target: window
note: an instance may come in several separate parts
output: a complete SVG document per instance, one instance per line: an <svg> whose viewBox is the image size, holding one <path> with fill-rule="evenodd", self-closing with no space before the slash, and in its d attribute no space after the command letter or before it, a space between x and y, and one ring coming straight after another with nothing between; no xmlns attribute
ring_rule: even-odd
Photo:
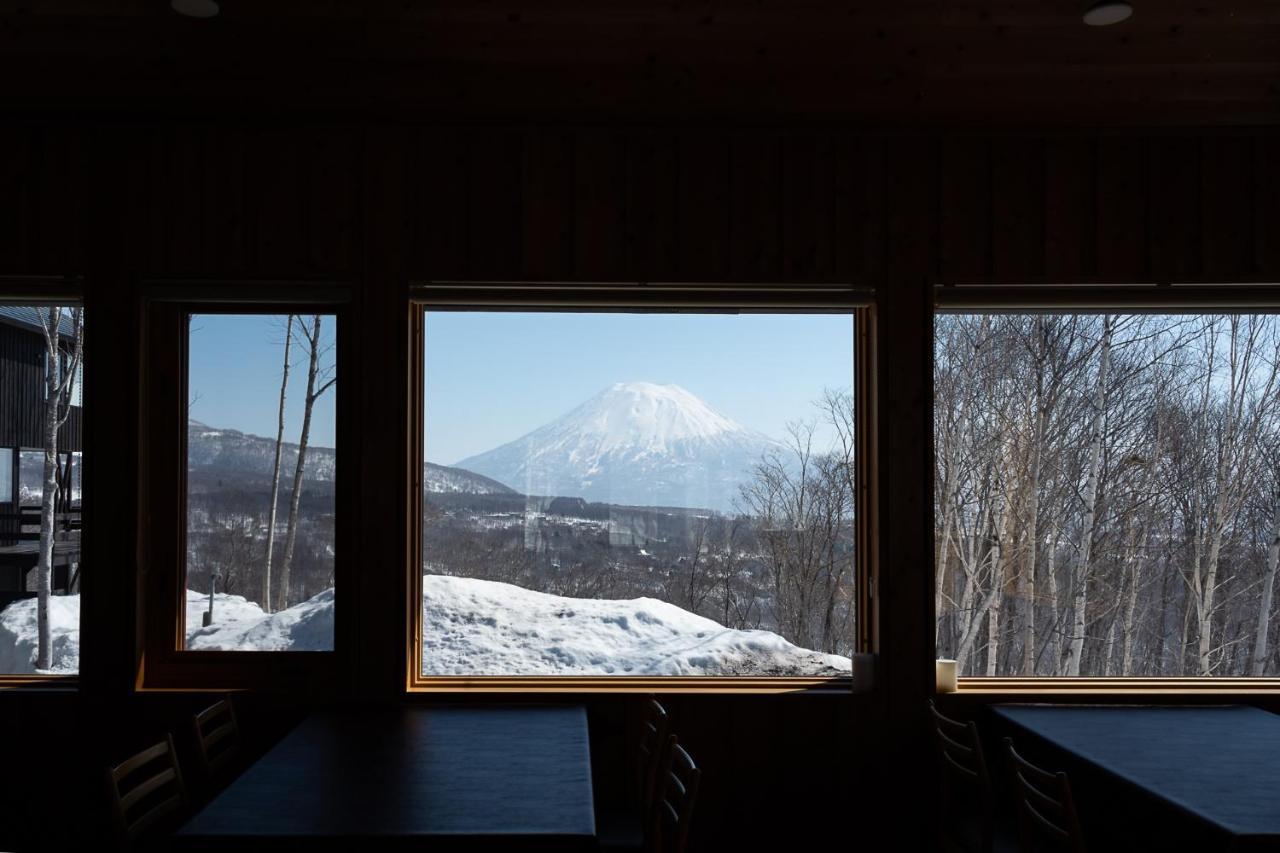
<svg viewBox="0 0 1280 853"><path fill-rule="evenodd" d="M333 649L334 627L336 476L336 317L331 314L244 314L192 313L188 315L186 455L185 648L190 651L320 651Z"/></svg>
<svg viewBox="0 0 1280 853"><path fill-rule="evenodd" d="M858 641L858 534L855 510L861 500L855 372L856 313L850 308L825 313L554 310L446 310L428 305L420 315L421 464L416 676L428 680L455 677L725 677L818 679L848 676Z"/></svg>
<svg viewBox="0 0 1280 853"><path fill-rule="evenodd" d="M935 321L935 512L937 647L939 657L956 659L962 676L1195 677L1280 676L1275 587L1280 551L1280 316L1272 313L1123 313L986 310L937 314Z"/></svg>
<svg viewBox="0 0 1280 853"><path fill-rule="evenodd" d="M84 321L82 308L70 306L0 305L0 675L69 675L78 672L80 652L80 599L82 506L79 491L83 421L78 390L83 366Z"/></svg>

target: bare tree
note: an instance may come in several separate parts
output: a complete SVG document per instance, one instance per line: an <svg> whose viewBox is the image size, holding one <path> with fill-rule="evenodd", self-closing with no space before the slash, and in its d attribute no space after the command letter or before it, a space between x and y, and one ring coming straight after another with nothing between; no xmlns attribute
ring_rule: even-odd
<svg viewBox="0 0 1280 853"><path fill-rule="evenodd" d="M290 314L287 318L283 344L283 365L279 396L277 433L275 441L266 537L266 551L264 565L261 602L264 610L271 612L271 581L274 544L278 507L280 475L285 424L286 398L290 368L290 351L293 333L294 315ZM295 478L295 494L297 481Z"/></svg>
<svg viewBox="0 0 1280 853"><path fill-rule="evenodd" d="M83 355L83 334L82 309L52 306L35 310L45 338L45 399L43 425L44 452L38 563L37 640L36 669L46 670L52 667L52 647L49 620L49 604L52 591L52 574L55 532L55 509L59 491L58 480L58 433L70 413L72 392ZM64 316L70 320L74 344L68 353L62 346L62 330Z"/></svg>
<svg viewBox="0 0 1280 853"><path fill-rule="evenodd" d="M1273 444L1268 454L1267 465L1271 478L1270 494L1273 517L1257 617L1254 645L1249 674L1254 677L1263 676L1269 655L1269 645L1268 640L1273 604L1274 590L1277 571L1280 567L1280 447Z"/></svg>
<svg viewBox="0 0 1280 853"><path fill-rule="evenodd" d="M1073 599L1073 619L1071 633L1071 641L1064 673L1069 676L1080 676L1085 634L1087 594L1097 511L1097 496L1102 467L1102 451L1106 426L1108 377L1115 320L1110 314L1103 318L1102 336L1098 350L1098 363L1091 431L1089 439L1089 459L1083 496L1084 516L1079 539L1077 569L1072 579Z"/></svg>
<svg viewBox="0 0 1280 853"><path fill-rule="evenodd" d="M299 322L308 355L307 385L304 400L304 409L287 526L285 549L279 575L279 610L288 606L290 574L294 554L298 522L298 512L302 491L313 412L315 403L336 381L332 366L322 367L321 360L325 354L322 342L322 315L312 315L309 329L303 321Z"/></svg>

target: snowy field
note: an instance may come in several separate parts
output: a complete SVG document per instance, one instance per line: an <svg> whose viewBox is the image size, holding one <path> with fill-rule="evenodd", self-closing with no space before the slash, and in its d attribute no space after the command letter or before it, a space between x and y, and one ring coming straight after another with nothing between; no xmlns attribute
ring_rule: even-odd
<svg viewBox="0 0 1280 853"><path fill-rule="evenodd" d="M600 600L559 597L493 581L431 575L423 576L424 675L628 675L785 676L849 674L850 659L800 648L769 631L736 631L656 599ZM333 647L333 589L270 616L240 596L217 594L214 603L214 625L189 629L188 648L198 650L324 650ZM34 599L15 602L0 613L0 673L32 672L36 632ZM76 672L79 661L79 596L62 596L50 600L55 672ZM187 625L200 626L208 595L188 590Z"/></svg>

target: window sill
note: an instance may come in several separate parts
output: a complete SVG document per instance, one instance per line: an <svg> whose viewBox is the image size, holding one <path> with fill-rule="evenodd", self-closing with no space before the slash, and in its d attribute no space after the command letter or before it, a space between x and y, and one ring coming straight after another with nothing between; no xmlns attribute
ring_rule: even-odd
<svg viewBox="0 0 1280 853"><path fill-rule="evenodd" d="M462 676L458 677L412 677L406 688L410 694L439 693L634 693L771 694L794 693L836 695L848 695L854 692L851 677L810 678L692 677L671 676L659 677L609 676L539 677Z"/></svg>
<svg viewBox="0 0 1280 853"><path fill-rule="evenodd" d="M0 691L15 690L27 690L76 692L79 688L79 675L27 675L0 675Z"/></svg>
<svg viewBox="0 0 1280 853"><path fill-rule="evenodd" d="M1280 694L1280 678L1061 678L1049 677L1029 679L971 677L959 679L957 692L938 695L1053 697L1143 695L1228 696L1271 695Z"/></svg>

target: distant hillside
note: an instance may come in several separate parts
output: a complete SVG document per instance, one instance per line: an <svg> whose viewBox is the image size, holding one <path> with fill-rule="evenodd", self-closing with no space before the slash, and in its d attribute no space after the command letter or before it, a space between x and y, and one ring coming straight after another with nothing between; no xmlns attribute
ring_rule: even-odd
<svg viewBox="0 0 1280 853"><path fill-rule="evenodd" d="M269 477L274 459L275 439L261 437L236 430L212 427L197 421L188 421L188 457L190 466L220 474L236 474ZM425 488L430 493L514 494L513 490L493 479L459 468L443 466L428 462L425 466ZM304 480L332 482L335 475L336 454L333 448L310 446L308 450ZM298 444L285 442L282 454L282 480L288 482L296 465Z"/></svg>
<svg viewBox="0 0 1280 853"><path fill-rule="evenodd" d="M461 468L446 466L425 462L425 490L431 493L457 493L491 495L517 495L516 491L493 479Z"/></svg>

